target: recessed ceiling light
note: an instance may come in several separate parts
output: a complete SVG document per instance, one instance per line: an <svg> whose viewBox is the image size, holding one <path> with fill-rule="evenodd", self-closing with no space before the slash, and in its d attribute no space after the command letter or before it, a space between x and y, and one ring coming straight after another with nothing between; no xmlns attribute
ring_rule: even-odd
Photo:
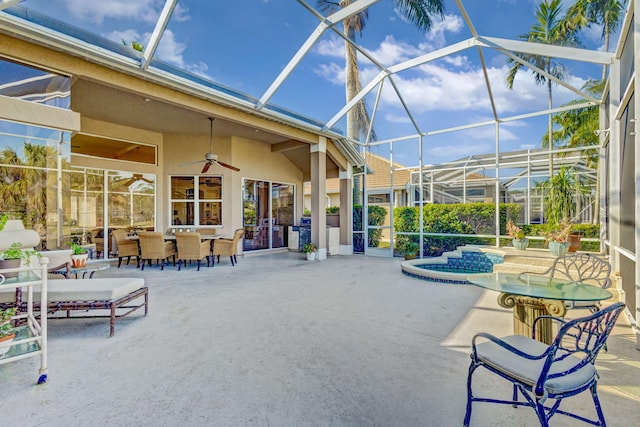
<svg viewBox="0 0 640 427"><path fill-rule="evenodd" d="M149 98L144 98L144 102L149 102L152 100Z"/></svg>

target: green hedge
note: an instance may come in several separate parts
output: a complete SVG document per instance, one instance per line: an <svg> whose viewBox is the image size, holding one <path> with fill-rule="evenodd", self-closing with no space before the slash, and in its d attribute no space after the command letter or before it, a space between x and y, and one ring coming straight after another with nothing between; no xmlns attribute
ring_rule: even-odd
<svg viewBox="0 0 640 427"><path fill-rule="evenodd" d="M380 226L384 224L384 220L387 214L387 209L383 207L372 205L368 206L368 224L374 226ZM368 231L368 247L378 247L382 236L382 229L374 229ZM353 225L353 231L363 231L363 225L361 220L362 216L362 206L359 205L354 206ZM364 242L360 234L353 233L354 252L364 252Z"/></svg>
<svg viewBox="0 0 640 427"><path fill-rule="evenodd" d="M581 233L584 238L600 238L600 224L572 224L572 231ZM549 224L532 224L528 225L522 225L521 227L527 236L545 236L554 229L554 226ZM588 242L582 241L579 250L584 251L590 251L597 252L600 250L600 246L599 242ZM534 248L546 248L544 240L529 240L529 247ZM509 241L505 240L508 246Z"/></svg>
<svg viewBox="0 0 640 427"><path fill-rule="evenodd" d="M495 205L491 203L468 203L466 204L428 204L423 207L424 233L475 234L495 234ZM495 244L495 239L488 238L447 236L425 236L423 242L423 255L428 256L438 256L447 251L455 250L458 246L466 244ZM419 233L419 207L400 207L394 209L394 231ZM499 213L501 234L506 234L506 223L508 219L516 219L521 209L519 204L501 204ZM408 236L400 235L395 239L396 249L403 247L407 239L419 243L419 236Z"/></svg>

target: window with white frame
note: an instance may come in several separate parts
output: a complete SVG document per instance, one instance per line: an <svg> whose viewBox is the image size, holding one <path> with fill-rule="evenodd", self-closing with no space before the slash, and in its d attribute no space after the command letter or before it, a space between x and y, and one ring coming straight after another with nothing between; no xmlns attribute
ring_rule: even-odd
<svg viewBox="0 0 640 427"><path fill-rule="evenodd" d="M176 227L181 225L190 226L220 226L223 224L222 209L223 202L222 197L223 191L222 176L171 176L171 224Z"/></svg>

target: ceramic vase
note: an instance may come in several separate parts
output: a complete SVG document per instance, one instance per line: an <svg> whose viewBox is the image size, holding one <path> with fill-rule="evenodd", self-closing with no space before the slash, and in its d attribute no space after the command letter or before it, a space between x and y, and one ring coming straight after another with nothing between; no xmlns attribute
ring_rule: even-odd
<svg viewBox="0 0 640 427"><path fill-rule="evenodd" d="M72 267L75 268L80 268L85 266L88 258L88 253L83 253L85 254L73 254L71 255L71 259Z"/></svg>
<svg viewBox="0 0 640 427"><path fill-rule="evenodd" d="M549 244L549 248L553 256L561 256L565 255L568 251L570 244L567 242L561 242L551 241Z"/></svg>
<svg viewBox="0 0 640 427"><path fill-rule="evenodd" d="M528 238L524 238L522 239L513 239L512 242L514 248L520 250L525 250L528 246L529 242Z"/></svg>

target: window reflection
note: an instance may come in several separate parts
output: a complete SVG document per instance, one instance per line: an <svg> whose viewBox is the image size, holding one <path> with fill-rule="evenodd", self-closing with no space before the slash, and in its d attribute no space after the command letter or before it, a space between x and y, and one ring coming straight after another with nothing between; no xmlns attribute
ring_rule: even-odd
<svg viewBox="0 0 640 427"><path fill-rule="evenodd" d="M171 197L172 225L203 226L221 226L223 223L222 212L222 192L222 176L173 176L171 179Z"/></svg>
<svg viewBox="0 0 640 427"><path fill-rule="evenodd" d="M0 59L0 95L22 100L66 109L70 109L70 77L59 75L6 60Z"/></svg>

